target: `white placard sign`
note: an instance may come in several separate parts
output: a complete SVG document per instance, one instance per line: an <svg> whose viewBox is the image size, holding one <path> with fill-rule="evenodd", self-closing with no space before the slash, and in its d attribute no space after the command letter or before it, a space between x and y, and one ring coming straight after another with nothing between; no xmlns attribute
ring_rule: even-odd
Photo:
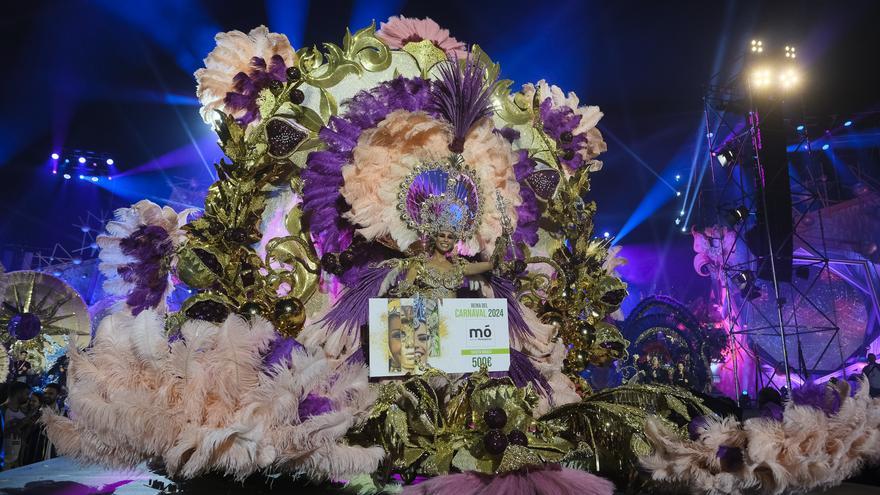
<svg viewBox="0 0 880 495"><path fill-rule="evenodd" d="M369 300L369 368L371 377L399 376L419 373L429 366L450 373L464 373L477 371L483 365L490 371L508 371L510 363L507 299L454 299L428 300L418 305L414 299L376 299Z"/></svg>

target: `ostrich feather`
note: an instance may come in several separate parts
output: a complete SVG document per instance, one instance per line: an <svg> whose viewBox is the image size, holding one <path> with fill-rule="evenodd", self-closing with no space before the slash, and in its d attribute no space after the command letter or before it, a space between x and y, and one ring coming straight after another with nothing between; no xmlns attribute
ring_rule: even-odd
<svg viewBox="0 0 880 495"><path fill-rule="evenodd" d="M289 366L278 364L267 371L261 360L276 333L266 321L259 319L249 322L234 316L219 325L202 322L188 322L181 330L182 337L170 344L156 337L164 334L162 319L149 309L136 317L121 312L104 319L89 350L70 349L70 419L47 410L42 419L52 440L61 453L81 460L116 467L130 467L154 456L163 460L170 474L186 478L217 470L242 478L267 468L309 472L316 477L344 477L375 470L385 453L380 447L347 446L342 435L364 418L374 398L369 389L366 367L356 364L331 365L322 354L293 349ZM332 409L318 411L303 420L298 413L299 405L310 396L323 397ZM336 463L335 450L347 457Z"/></svg>
<svg viewBox="0 0 880 495"><path fill-rule="evenodd" d="M754 418L741 423L734 418L709 419L698 439L693 441L681 437L651 419L647 422L645 433L655 451L640 460L655 480L688 485L693 493L738 494L746 491L774 495L786 492L803 492L838 485L867 465L880 461L880 399L870 399L864 385L852 398L846 386L821 390L811 386L797 394L798 400L787 403L782 421L765 418ZM743 465L725 471L720 458L733 447L742 450Z"/></svg>

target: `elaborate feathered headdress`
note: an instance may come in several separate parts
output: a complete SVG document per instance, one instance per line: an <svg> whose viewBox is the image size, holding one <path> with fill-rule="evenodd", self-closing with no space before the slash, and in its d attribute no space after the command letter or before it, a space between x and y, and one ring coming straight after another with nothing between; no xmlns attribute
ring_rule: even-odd
<svg viewBox="0 0 880 495"><path fill-rule="evenodd" d="M448 160L417 167L401 184L399 206L404 222L422 235L432 236L440 232L451 232L459 239L469 239L480 224L482 198L476 172L468 169L461 155L467 134L478 121L492 114L490 97L497 81L486 81L487 68L480 60L469 56L463 61L453 58L438 66L439 78L432 87L432 108L452 125L453 138L448 147L452 154Z"/></svg>

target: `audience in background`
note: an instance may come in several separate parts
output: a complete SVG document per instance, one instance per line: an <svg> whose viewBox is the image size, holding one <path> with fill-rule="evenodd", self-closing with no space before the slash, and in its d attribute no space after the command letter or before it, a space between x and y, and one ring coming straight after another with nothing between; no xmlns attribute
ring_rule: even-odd
<svg viewBox="0 0 880 495"><path fill-rule="evenodd" d="M15 381L9 386L7 399L0 407L3 418L4 471L21 465L22 444L25 436L29 433L29 429L34 423L27 410L30 393L30 388L23 382Z"/></svg>
<svg viewBox="0 0 880 495"><path fill-rule="evenodd" d="M648 383L670 384L670 376L665 367L661 365L659 357L655 355L651 359L651 364L647 378Z"/></svg>
<svg viewBox="0 0 880 495"><path fill-rule="evenodd" d="M676 368L673 374L673 384L680 387L687 388L691 388L689 374L686 369L685 363L680 361L676 364Z"/></svg>
<svg viewBox="0 0 880 495"><path fill-rule="evenodd" d="M867 365L863 368L862 372L868 380L870 396L873 398L880 397L880 365L877 364L875 354L871 353L867 355Z"/></svg>
<svg viewBox="0 0 880 495"><path fill-rule="evenodd" d="M1 393L7 397L0 406L0 437L2 441L0 448L0 466L6 470L49 459L58 456L39 421L44 408L57 412L63 411L60 402L63 389L59 383L51 383L45 386L43 391L33 391L25 382L13 381L2 385Z"/></svg>

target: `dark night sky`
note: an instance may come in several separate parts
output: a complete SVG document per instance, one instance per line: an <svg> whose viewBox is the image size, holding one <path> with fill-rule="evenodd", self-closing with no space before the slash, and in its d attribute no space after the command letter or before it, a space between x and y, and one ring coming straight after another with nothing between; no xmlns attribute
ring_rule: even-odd
<svg viewBox="0 0 880 495"><path fill-rule="evenodd" d="M0 245L46 246L76 239L78 234L71 226L88 211L121 207L144 195L162 196L168 191L162 176L146 177L122 198L87 184L65 184L47 171L46 158L56 144L111 153L121 169L131 168L188 145L190 131L196 139L210 139L210 132L198 118L196 106L163 103L164 95L194 96L192 72L212 47L212 34L218 30L245 30L266 22L271 30L286 30L296 47L323 41L340 42L346 25L374 17L383 21L390 13L432 17L459 39L481 45L502 67L503 74L520 84L542 78L578 93L583 102L599 105L606 114L601 124L609 144L605 170L594 177L594 196L599 205L598 229L617 231L637 208L657 180L649 169L667 176L690 167L675 157L689 156L702 110L701 96L721 47L727 50L717 59L722 69L729 68L753 35L772 45L796 44L807 74L802 105L810 115L842 115L877 109L880 78L877 68L879 1L739 1L489 2L455 1L436 2L394 1L246 2L172 1L134 2L106 1L22 2L6 7L0 24L8 67L0 81L0 178ZM677 205L672 197L666 204L650 205L653 215L627 236L625 243L663 244L672 239L684 240L671 223ZM207 181L204 165L197 160L184 160L167 175Z"/></svg>

